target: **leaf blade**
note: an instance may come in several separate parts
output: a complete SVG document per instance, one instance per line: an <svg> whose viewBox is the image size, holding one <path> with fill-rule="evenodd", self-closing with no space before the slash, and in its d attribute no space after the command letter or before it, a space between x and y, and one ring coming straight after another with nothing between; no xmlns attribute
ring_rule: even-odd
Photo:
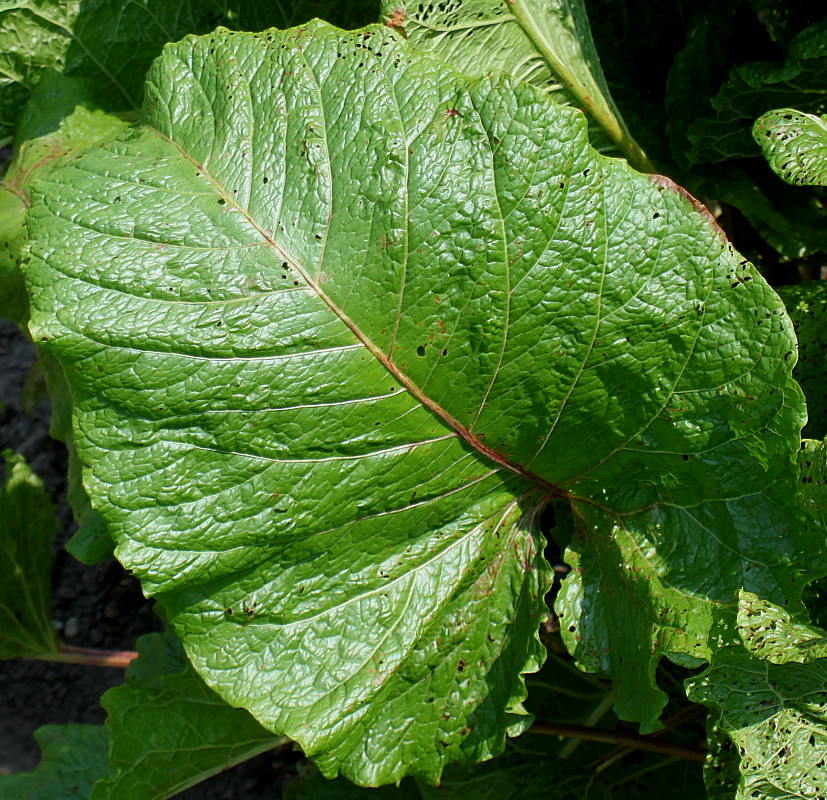
<svg viewBox="0 0 827 800"><path fill-rule="evenodd" d="M638 536L670 551L649 506L720 504L767 476L768 450L783 454L770 476L773 486L790 477L802 414L800 396L787 385L793 336L779 301L683 193L590 151L582 117L507 79L470 81L411 51L387 28L346 34L317 22L295 31L244 37L224 31L171 46L149 74L146 127L84 157L43 182L29 219L36 236L28 279L38 298L32 333L58 353L70 376L86 482L118 545L118 555L162 601L197 669L227 701L248 707L264 725L296 738L324 769L367 785L397 780L409 771L435 781L446 761L491 758L527 722L521 673L536 669L543 654L536 633L549 576L535 517L552 494L564 495L605 539L617 515L634 518ZM792 572L802 547L795 534L786 571L761 550L754 583L780 595L796 593ZM707 615L674 647L683 658L706 648ZM710 589L675 563L680 591L703 602ZM754 520L728 510L720 513L735 540ZM680 542L705 542L704 526L684 523ZM747 568L737 548L721 548L734 575ZM774 536L788 510L779 506L760 534ZM652 648L651 630L635 630L634 648ZM653 725L656 700L634 714ZM755 335L752 316L760 311L769 320ZM737 588L729 584L713 602L726 602Z"/></svg>

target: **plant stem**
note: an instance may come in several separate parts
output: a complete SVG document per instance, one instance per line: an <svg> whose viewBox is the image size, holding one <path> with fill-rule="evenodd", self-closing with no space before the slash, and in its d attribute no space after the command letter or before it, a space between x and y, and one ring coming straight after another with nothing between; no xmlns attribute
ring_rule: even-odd
<svg viewBox="0 0 827 800"><path fill-rule="evenodd" d="M659 736L686 720L705 712L705 707L698 705L694 705L683 709L667 719L664 723L664 728L647 736L654 738ZM604 770L628 754L634 751L635 747L625 746L615 750L591 764L590 766L598 773Z"/></svg>
<svg viewBox="0 0 827 800"><path fill-rule="evenodd" d="M529 730L532 733L544 735L568 737L611 744L659 753L697 762L704 762L706 757L706 750L693 746L667 742L661 742L646 736L627 733L622 733L584 726L536 721Z"/></svg>
<svg viewBox="0 0 827 800"><path fill-rule="evenodd" d="M541 23L533 16L531 3L521 0L509 0L512 14L548 64L552 72L568 90L575 100L577 105L601 127L615 144L633 168L645 173L656 173L657 170L645 153L620 121L618 111L602 93L600 86L595 82L592 87L585 86L582 82L568 67L564 58L560 57L552 40L546 36Z"/></svg>
<svg viewBox="0 0 827 800"><path fill-rule="evenodd" d="M57 652L48 653L31 657L35 660L40 660L105 667L125 668L139 655L134 651L118 651L76 647L62 644Z"/></svg>

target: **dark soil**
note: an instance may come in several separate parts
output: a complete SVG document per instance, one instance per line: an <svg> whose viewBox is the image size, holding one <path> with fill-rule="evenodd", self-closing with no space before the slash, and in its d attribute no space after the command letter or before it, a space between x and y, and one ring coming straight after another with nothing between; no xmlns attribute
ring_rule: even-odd
<svg viewBox="0 0 827 800"><path fill-rule="evenodd" d="M124 571L114 559L90 567L79 563L63 549L75 528L71 512L65 500L66 447L48 437L49 404L46 398L24 412L24 389L35 355L34 349L14 325L0 319L0 449L10 449L23 455L42 480L55 506L61 529L54 546L52 617L55 628L67 645L133 651L138 636L162 629L161 622L152 609L153 602L143 597L137 580ZM122 670L30 660L0 662L0 775L35 769L40 754L32 733L43 724L82 723L104 723L106 713L98 706L101 693L123 681ZM287 749L261 755L176 796L188 800L278 800L286 784L295 779L299 755Z"/></svg>

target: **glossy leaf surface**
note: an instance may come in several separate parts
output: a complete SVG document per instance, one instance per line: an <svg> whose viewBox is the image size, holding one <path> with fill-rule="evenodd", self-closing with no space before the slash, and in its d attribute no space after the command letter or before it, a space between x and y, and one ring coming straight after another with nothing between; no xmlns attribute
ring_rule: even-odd
<svg viewBox="0 0 827 800"><path fill-rule="evenodd" d="M169 46L149 74L144 126L48 176L28 216L34 242L27 278L37 300L31 332L64 363L76 404L76 432L88 490L118 544L117 556L163 604L200 676L230 704L245 706L267 728L294 738L329 776L339 771L360 784L386 783L413 773L434 781L448 761L490 758L528 724L521 673L537 669L544 652L536 636L549 579L536 518L551 496L569 500L581 525L569 557L578 564L563 606L580 662L617 677L620 715L654 727L663 702L651 675L663 652L685 660L707 657L711 606L732 601L741 585L779 603L800 593L797 566L813 547L787 513L803 405L790 379L793 333L780 301L684 194L591 150L582 116L509 79L470 80L415 52L385 26L349 34L316 23L290 31L241 36L224 31Z"/></svg>

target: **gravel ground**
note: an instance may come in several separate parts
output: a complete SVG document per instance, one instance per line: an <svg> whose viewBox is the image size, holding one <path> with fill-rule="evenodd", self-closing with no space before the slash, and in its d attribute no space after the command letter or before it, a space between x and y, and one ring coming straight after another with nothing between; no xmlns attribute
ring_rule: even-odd
<svg viewBox="0 0 827 800"><path fill-rule="evenodd" d="M152 602L143 597L138 583L112 559L91 567L83 565L62 549L75 527L65 496L66 448L48 436L49 406L47 398L25 413L23 400L27 374L35 358L34 349L13 324L0 319L0 449L10 449L24 455L32 469L40 476L55 505L61 529L55 543L55 560L53 572L52 618L56 629L68 645L132 651L138 636L161 629L160 621L152 610ZM35 769L40 754L32 733L46 723L103 723L105 714L98 704L101 693L123 681L121 670L29 660L0 662L0 775ZM285 785L295 778L300 756L287 749L262 755L175 796L187 800L278 800Z"/></svg>

